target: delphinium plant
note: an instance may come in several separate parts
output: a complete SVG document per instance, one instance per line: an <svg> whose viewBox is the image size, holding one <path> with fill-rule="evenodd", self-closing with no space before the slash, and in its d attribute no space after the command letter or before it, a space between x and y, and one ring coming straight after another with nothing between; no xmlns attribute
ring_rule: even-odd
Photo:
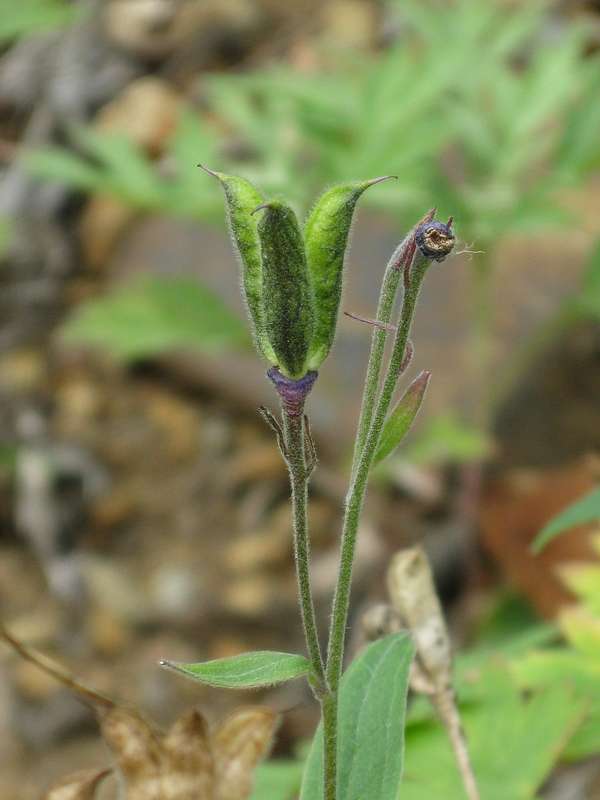
<svg viewBox="0 0 600 800"><path fill-rule="evenodd" d="M302 228L292 207L281 199L266 199L248 180L208 170L224 188L233 242L242 265L242 285L257 350L268 364L267 375L280 398L281 418L264 407L260 412L275 433L290 476L295 559L300 606L308 657L263 651L199 664L164 664L208 684L236 688L265 686L305 675L322 711L322 721L305 771L302 799L396 798L402 770L403 718L412 645L406 635L396 634L370 646L342 678L353 564L360 518L371 467L391 453L407 431L420 408L430 375L423 371L392 407L399 380L411 360L413 349L409 336L421 285L431 263L443 261L455 246L452 219L445 223L435 220L433 209L414 226L393 253L384 274L376 319L372 320L372 340L343 521L339 568L334 596L327 652L322 652L311 587L307 505L309 480L316 465L316 452L304 406L333 343L341 298L345 257L356 203L365 190L391 176L333 186L320 197ZM387 363L385 359L387 337L393 338ZM402 299L396 319L397 295L402 288Z"/></svg>

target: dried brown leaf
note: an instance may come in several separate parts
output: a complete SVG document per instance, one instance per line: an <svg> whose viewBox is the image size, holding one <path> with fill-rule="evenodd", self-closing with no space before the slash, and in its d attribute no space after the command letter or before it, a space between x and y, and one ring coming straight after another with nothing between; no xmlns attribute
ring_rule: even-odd
<svg viewBox="0 0 600 800"><path fill-rule="evenodd" d="M212 738L217 778L217 800L245 800L250 795L254 770L270 749L278 719L276 713L267 708L244 708L235 712L220 725Z"/></svg>
<svg viewBox="0 0 600 800"><path fill-rule="evenodd" d="M0 625L0 637L22 656L71 689L95 709L103 736L115 758L115 772L121 779L122 793L121 800L246 800L251 792L254 769L269 751L277 721L277 715L272 710L261 708L243 708L234 713L221 724L212 735L202 714L197 709L184 713L165 734L145 719L134 709L116 705L112 700L83 685L61 666L20 642ZM113 770L92 770L73 775L54 786L44 800L93 800L98 782Z"/></svg>
<svg viewBox="0 0 600 800"><path fill-rule="evenodd" d="M161 785L162 781L161 748L160 734L135 711L119 707L115 707L107 712L99 715L102 734L106 742L116 757L116 762L126 786L125 800L162 800Z"/></svg>
<svg viewBox="0 0 600 800"><path fill-rule="evenodd" d="M163 760L164 764L163 796L164 800L214 800L214 761L211 749L210 737L206 721L200 712L195 709L183 714L173 725L163 740L164 748Z"/></svg>
<svg viewBox="0 0 600 800"><path fill-rule="evenodd" d="M67 777L54 784L45 795L44 800L94 800L99 783L112 771L108 769L93 769L78 772Z"/></svg>

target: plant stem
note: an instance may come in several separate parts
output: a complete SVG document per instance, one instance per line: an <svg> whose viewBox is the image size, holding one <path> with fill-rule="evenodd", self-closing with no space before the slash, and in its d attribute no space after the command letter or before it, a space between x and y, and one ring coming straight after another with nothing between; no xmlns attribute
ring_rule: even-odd
<svg viewBox="0 0 600 800"><path fill-rule="evenodd" d="M310 475L306 462L304 417L302 413L290 415L283 406L282 411L285 452L290 477L294 540L294 551L302 620L307 648L314 676L320 685L321 692L325 689L325 674L319 641L311 587L310 570L310 549L307 514L308 486Z"/></svg>
<svg viewBox="0 0 600 800"><path fill-rule="evenodd" d="M412 266L411 277L404 295L400 321L382 390L374 412L362 450L355 454L356 462L353 468L353 475L346 502L346 508L343 526L339 573L334 598L328 653L326 674L330 690L335 694L338 690L342 672L346 629L349 609L352 572L359 521L367 486L369 474L386 416L390 406L404 359L416 303L425 272L430 262L419 255ZM365 386L365 394L373 392L373 386Z"/></svg>
<svg viewBox="0 0 600 800"><path fill-rule="evenodd" d="M324 800L336 800L337 794L337 740L338 718L338 693L328 691L321 701L321 709L323 729L323 750L324 772Z"/></svg>
<svg viewBox="0 0 600 800"><path fill-rule="evenodd" d="M353 456L353 471L358 462L360 454L364 448L373 414L380 378L387 336L387 332L384 328L374 327L372 335L370 351L364 390ZM404 251L403 242L393 254L385 270L377 311L376 320L384 324L390 323L402 272L399 266Z"/></svg>
<svg viewBox="0 0 600 800"><path fill-rule="evenodd" d="M284 405L282 411L285 453L290 476L294 538L294 550L302 619L307 648L316 685L312 684L321 706L324 734L324 800L336 800L337 792L337 696L328 691L320 647L310 579L310 543L308 533L307 506L310 471L306 464L305 425L303 414L289 414Z"/></svg>

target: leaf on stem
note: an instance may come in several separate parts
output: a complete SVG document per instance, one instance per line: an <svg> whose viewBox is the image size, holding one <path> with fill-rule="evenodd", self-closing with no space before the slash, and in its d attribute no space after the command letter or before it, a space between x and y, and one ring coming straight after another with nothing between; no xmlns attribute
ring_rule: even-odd
<svg viewBox="0 0 600 800"><path fill-rule="evenodd" d="M338 766L338 796L344 800L397 800L402 775L404 755L404 732L409 670L413 655L413 647L407 634L393 634L368 646L352 663L343 677L340 687ZM323 732L320 724L312 744L303 779L301 800L323 800Z"/></svg>
<svg viewBox="0 0 600 800"><path fill-rule="evenodd" d="M217 687L238 689L263 687L283 683L307 675L310 671L310 663L305 656L267 651L257 651L201 663L186 664L166 661L160 663L165 666L200 682Z"/></svg>
<svg viewBox="0 0 600 800"><path fill-rule="evenodd" d="M393 452L408 432L421 406L431 375L430 371L423 371L410 385L386 421L381 436L375 456L373 464L377 464Z"/></svg>

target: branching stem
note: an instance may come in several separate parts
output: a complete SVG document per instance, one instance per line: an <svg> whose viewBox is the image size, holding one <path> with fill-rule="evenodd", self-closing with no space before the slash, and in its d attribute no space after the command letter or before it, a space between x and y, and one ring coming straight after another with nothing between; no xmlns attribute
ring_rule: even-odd
<svg viewBox="0 0 600 800"><path fill-rule="evenodd" d="M362 449L356 449L351 484L348 492L343 526L339 573L335 591L328 651L326 675L331 692L337 693L342 672L346 629L348 617L352 574L358 528L370 471L386 416L389 409L403 364L416 303L424 275L429 262L418 257L412 267L411 276L404 295L400 321L381 394L375 405L377 373L368 374L363 404L364 416L363 424L367 431ZM368 413L369 403L374 412Z"/></svg>

